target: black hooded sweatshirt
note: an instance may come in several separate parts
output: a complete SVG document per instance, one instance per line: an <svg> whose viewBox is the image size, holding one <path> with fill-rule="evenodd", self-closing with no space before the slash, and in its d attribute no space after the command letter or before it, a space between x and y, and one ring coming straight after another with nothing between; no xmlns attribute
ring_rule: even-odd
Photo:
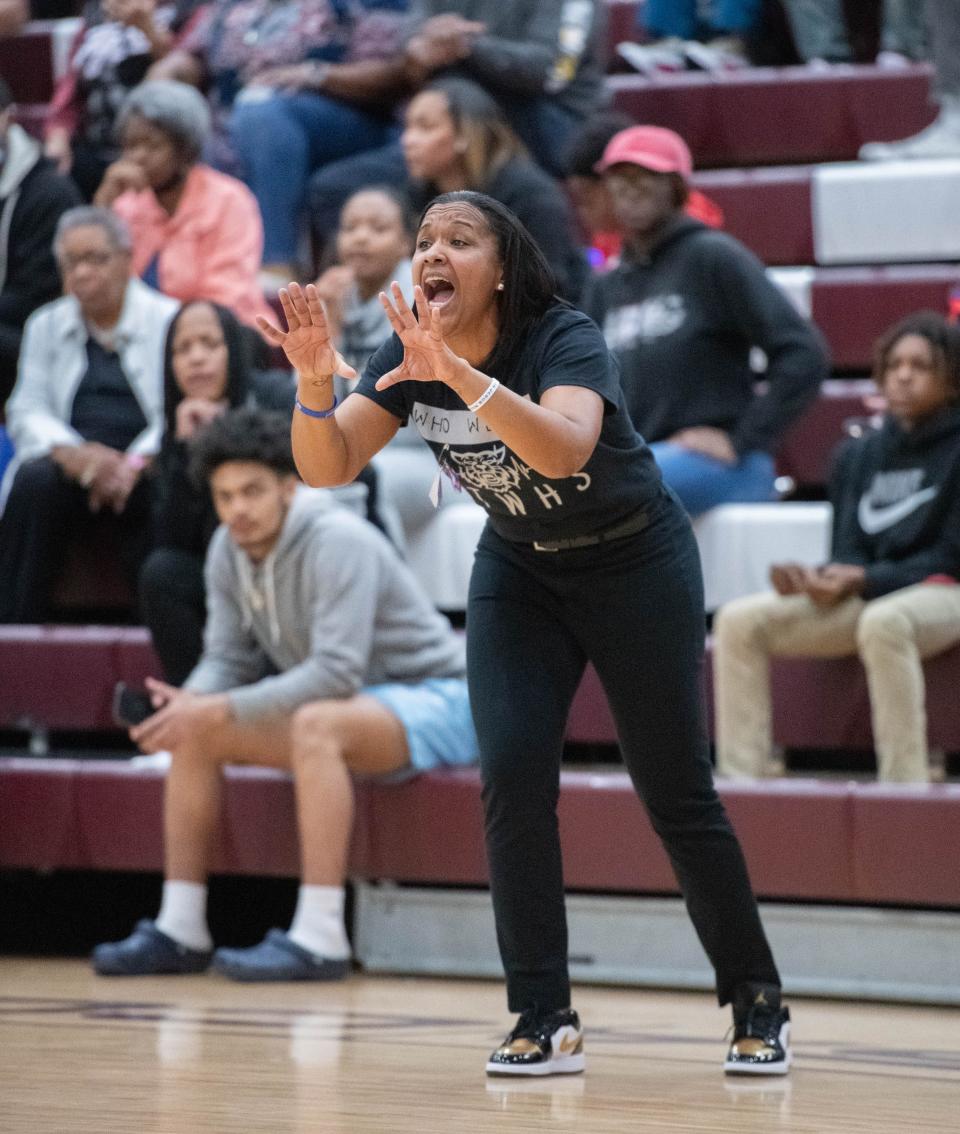
<svg viewBox="0 0 960 1134"><path fill-rule="evenodd" d="M893 417L887 417L878 432L845 444L839 451L829 484L834 513L831 555L834 562L863 566L866 570L865 598L870 599L920 582L931 575L944 574L960 579L960 407L949 407L907 432Z"/></svg>
<svg viewBox="0 0 960 1134"><path fill-rule="evenodd" d="M647 258L624 261L608 273L593 279L583 309L597 322L619 364L628 410L635 426L649 443L664 440L685 427L710 426L729 432L736 452L774 451L783 433L811 402L827 372L827 357L821 336L767 276L762 264L736 239L683 215L670 222ZM750 358L754 346L766 354L766 392L758 393Z"/></svg>

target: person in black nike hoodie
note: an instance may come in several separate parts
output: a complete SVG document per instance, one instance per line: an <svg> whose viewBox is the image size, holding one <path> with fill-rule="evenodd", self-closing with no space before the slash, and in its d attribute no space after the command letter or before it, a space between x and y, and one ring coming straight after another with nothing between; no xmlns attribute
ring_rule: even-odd
<svg viewBox="0 0 960 1134"><path fill-rule="evenodd" d="M722 607L715 620L714 673L718 773L737 777L763 776L771 755L771 712L768 668L770 655L836 657L859 653L867 674L880 780L921 783L930 779L922 662L960 641L960 449L960 330L934 312L920 312L901 321L886 333L878 345L874 374L888 407L881 428L842 447L830 481L834 512L831 561L820 568L788 563L770 569L774 592L738 599Z"/></svg>
<svg viewBox="0 0 960 1134"><path fill-rule="evenodd" d="M598 323L619 365L627 408L634 425L651 447L664 478L692 517L724 502L768 501L774 498L774 451L782 435L815 397L828 368L822 337L767 276L761 263L739 241L684 215L693 163L690 152L680 135L658 126L634 126L613 135L595 169L602 174L624 237L621 264L593 279L582 308ZM767 392L758 394L751 356L756 347L766 356Z"/></svg>

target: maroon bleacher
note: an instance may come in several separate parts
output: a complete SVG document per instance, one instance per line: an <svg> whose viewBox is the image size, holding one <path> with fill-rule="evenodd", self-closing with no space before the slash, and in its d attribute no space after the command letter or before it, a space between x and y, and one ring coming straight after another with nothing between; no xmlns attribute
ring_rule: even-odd
<svg viewBox="0 0 960 1134"><path fill-rule="evenodd" d="M818 397L788 431L780 443L776 453L777 475L790 477L798 487L824 489L828 481L835 451L840 443L849 436L845 425L853 419L862 418L869 413L864 403L867 396L877 394L872 380L830 380L825 381Z"/></svg>
<svg viewBox="0 0 960 1134"><path fill-rule="evenodd" d="M117 680L140 686L145 676L160 673L146 630L138 627L0 627L0 728L51 731L111 730L111 702ZM772 668L775 742L790 748L871 749L872 743L865 678L858 659L775 659ZM955 711L956 689L960 687L960 650L959 646L925 663L930 744L947 751L960 751L960 716ZM616 734L609 708L595 672L589 666L572 705L566 732L568 742L593 745L615 745ZM712 735L712 691L711 648L709 641L703 681L708 725Z"/></svg>
<svg viewBox="0 0 960 1134"><path fill-rule="evenodd" d="M781 165L855 159L860 146L867 141L886 141L912 135L930 123L936 112L929 100L930 67L922 63L894 71L874 66L841 65L822 70L803 67L755 68L718 74L687 72L652 79L637 75L610 75L606 81L614 104L637 120L674 129L687 140L698 168L738 165Z"/></svg>
<svg viewBox="0 0 960 1134"><path fill-rule="evenodd" d="M623 41L632 41L638 39L637 16L638 0L606 0L606 30L605 63L608 70L613 71L625 69L616 52L616 45Z"/></svg>
<svg viewBox="0 0 960 1134"><path fill-rule="evenodd" d="M52 730L97 730L113 728L111 709L114 686L120 681L142 686L145 676L161 674L145 627L85 626L0 626L0 727Z"/></svg>
<svg viewBox="0 0 960 1134"><path fill-rule="evenodd" d="M811 204L811 166L780 166L767 168L710 170L695 171L692 180L694 186L714 200L723 210L725 231L738 238L768 266L812 264L814 251Z"/></svg>
<svg viewBox="0 0 960 1134"><path fill-rule="evenodd" d="M919 788L781 779L753 784L722 783L721 794L744 848L755 889L761 898L840 903L894 903L918 907L960 907L960 875L954 865L960 846L960 785ZM0 869L161 871L163 774L114 761L5 758L0 758L0 790L5 802L5 821L0 827ZM478 775L474 769L429 773L401 785L360 784L350 870L354 878L443 885L482 885L487 882ZM676 893L672 871L624 772L564 770L559 811L567 887L571 890L659 894ZM241 875L296 876L299 869L292 784L286 775L269 769L228 768L215 871ZM770 854L773 843L787 852Z"/></svg>
<svg viewBox="0 0 960 1134"><path fill-rule="evenodd" d="M802 488L821 489L826 483L833 451L844 435L843 421L864 414L862 399L869 386L864 381L830 380L823 384L820 396L785 437L777 454L777 474L790 477ZM53 596L54 611L66 620L81 612L96 611L99 617L128 619L134 608L134 597L121 569L115 534L108 526L98 530L95 526L87 540L71 546L66 564ZM824 309L833 313L824 319L842 337L841 323L845 312L849 320L850 333L859 339L859 346L848 344L848 351L866 353L870 348L866 321L847 309L842 301L843 289L830 289ZM931 271L929 279L931 293L947 286L948 275ZM879 290L883 290L882 269L865 269L864 276ZM891 312L896 295L903 294L892 288L885 296ZM814 286L814 305L818 303L819 288Z"/></svg>
<svg viewBox="0 0 960 1134"><path fill-rule="evenodd" d="M15 36L0 37L0 73L10 88L16 102L21 105L48 103L53 93L54 83L52 21L32 21Z"/></svg>
<svg viewBox="0 0 960 1134"><path fill-rule="evenodd" d="M873 346L882 332L908 314L926 308L946 314L950 289L960 283L960 265L912 264L877 267L840 267L815 269L812 291L812 318L828 338L834 370L870 370Z"/></svg>
<svg viewBox="0 0 960 1134"><path fill-rule="evenodd" d="M869 701L864 670L857 657L834 659L775 658L771 664L774 742L786 748L805 749L871 750L873 746ZM924 663L929 741L932 747L948 752L960 751L960 716L955 711L957 691L960 686L960 645ZM599 745L616 744L616 729L600 682L592 668L588 668L574 701L566 733L568 741ZM703 678L706 724L711 739L714 733L712 640L708 640Z"/></svg>
<svg viewBox="0 0 960 1134"><path fill-rule="evenodd" d="M108 730L115 727L111 713L113 693L117 681L140 687L147 676L160 676L161 670L145 627L83 626L0 626L0 728L19 729L86 731ZM612 742L613 726L596 675L590 669L572 708L568 733L570 740L586 743Z"/></svg>

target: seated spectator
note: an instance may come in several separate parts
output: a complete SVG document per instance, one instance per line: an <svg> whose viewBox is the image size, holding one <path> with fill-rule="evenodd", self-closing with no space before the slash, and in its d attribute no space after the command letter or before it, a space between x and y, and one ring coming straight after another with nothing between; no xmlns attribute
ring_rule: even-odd
<svg viewBox="0 0 960 1134"><path fill-rule="evenodd" d="M684 215L692 163L686 144L672 130L638 125L613 136L599 164L625 237L621 263L606 274L594 277L584 308L602 328L608 345L619 362L627 406L636 428L650 444L665 479L692 517L724 502L766 501L774 498L774 451L781 436L815 396L828 366L820 336L765 274L764 268L740 242ZM761 348L767 358L767 391L757 395L750 359L753 348Z"/></svg>
<svg viewBox="0 0 960 1134"><path fill-rule="evenodd" d="M554 175L562 175L561 156L568 137L578 125L604 102L602 57L606 14L603 0L569 3L565 0L540 0L509 4L493 0L412 0L410 10L411 33L403 51L393 62L392 83L400 79L410 91L417 91L434 78L454 74L480 85L499 103L508 121L538 163ZM311 180L310 209L314 229L325 242L336 229L338 213L347 197L360 185L399 183L406 177L402 146L397 142L376 151L329 165Z"/></svg>
<svg viewBox="0 0 960 1134"><path fill-rule="evenodd" d="M82 24L73 43L68 68L58 82L44 124L44 152L56 163L60 172L71 176L87 200L91 200L107 168L120 154L115 135L116 116L129 91L145 78L148 68L170 50L176 35L198 0L180 0L176 3L159 3L155 0L91 0L84 9Z"/></svg>
<svg viewBox="0 0 960 1134"><path fill-rule="evenodd" d="M295 277L310 174L328 163L389 143L397 134L392 95L397 81L386 61L399 52L405 0L360 0L352 4L326 0L215 0L190 26L174 52L151 72L154 77L177 78L209 89L214 109L216 165L245 178L257 199L265 225L264 279L277 287Z"/></svg>
<svg viewBox="0 0 960 1134"><path fill-rule="evenodd" d="M316 282L337 350L359 375L376 349L394 333L378 296L396 280L409 304L414 302L411 257L414 223L407 194L393 188L380 186L358 190L346 203L340 217L336 245L338 263L326 270ZM435 463L423 447L416 431L410 424L401 427L389 445L375 457L365 471L375 479L368 485L375 514L367 516L387 533L400 552L406 552L406 535L435 512L428 495L435 476ZM339 376L335 378L335 394L342 400L353 386Z"/></svg>
<svg viewBox="0 0 960 1134"><path fill-rule="evenodd" d="M131 92L117 117L123 155L107 171L95 197L96 204L112 208L129 226L133 239L132 262L134 273L159 290L183 302L198 298L210 299L232 310L242 322L255 327L256 316L271 313L257 277L261 261L263 230L256 202L244 184L201 163L200 154L210 126L209 110L201 93L184 84L163 79L143 83Z"/></svg>
<svg viewBox="0 0 960 1134"><path fill-rule="evenodd" d="M0 277L0 406L6 401L14 385L24 323L31 312L61 294L60 281L53 253L53 238L58 219L63 212L80 202L80 195L72 181L57 172L53 164L43 156L40 145L13 121L13 99L7 84L0 77L0 264L4 265Z"/></svg>
<svg viewBox="0 0 960 1134"><path fill-rule="evenodd" d="M122 222L107 210L85 206L66 211L59 221L53 244L67 295L38 309L26 323L18 381L7 407L7 421L16 456L6 471L0 496L6 502L0 524L0 623L44 622L48 617L50 597L70 543L99 513L109 516L120 532L123 564L133 584L149 545L149 503L142 471L158 447L162 426L162 340L177 303L130 277L130 237Z"/></svg>
<svg viewBox="0 0 960 1134"><path fill-rule="evenodd" d="M140 608L166 679L177 686L184 682L200 657L206 610L203 562L209 540L218 523L208 487L195 485L188 475L189 444L205 425L230 408L246 405L254 393L248 337L228 309L199 299L184 305L169 324L164 351L164 433L158 455L149 472L153 525L152 549L142 568L139 581Z"/></svg>
<svg viewBox="0 0 960 1134"><path fill-rule="evenodd" d="M151 635L165 678L175 686L183 683L200 658L206 613L206 591L203 573L204 556L218 519L206 484L196 484L188 473L190 446L208 423L229 409L249 405L292 413L296 388L292 374L280 371L260 372L251 366L250 337L229 310L202 299L183 305L168 327L164 355L164 432L158 456L149 469L153 531L151 549L138 578L141 615ZM333 490L332 497L382 527L377 509L377 482L372 470L355 484Z"/></svg>
<svg viewBox="0 0 960 1134"><path fill-rule="evenodd" d="M763 0L712 0L705 4L692 0L647 0L637 11L640 28L651 41L645 44L627 43L619 45L620 53L632 67L646 74L684 70L690 65L704 70L719 71L741 68L749 65L747 41L759 18Z"/></svg>
<svg viewBox="0 0 960 1134"><path fill-rule="evenodd" d="M619 259L622 241L622 235L605 180L596 168L607 145L614 135L635 124L630 116L620 111L610 110L598 113L582 125L571 138L564 157L564 183L589 245L588 257L592 267L602 269L613 266ZM720 205L698 190L689 187L684 212L707 225L718 228L723 226L724 215Z"/></svg>
<svg viewBox="0 0 960 1134"><path fill-rule="evenodd" d="M804 62L814 65L852 61L853 55L847 30L843 0L783 0L797 50ZM882 7L880 46L876 61L879 66L900 67L928 57L921 4L914 0L883 0Z"/></svg>
<svg viewBox="0 0 960 1134"><path fill-rule="evenodd" d="M522 143L510 127L497 103L477 84L453 76L430 84L414 97L407 108L401 140L411 196L419 212L437 194L457 190L473 190L487 194L508 207L534 237L556 277L560 294L573 302L579 298L589 269L576 232L569 204L556 182L528 157Z"/></svg>
<svg viewBox="0 0 960 1134"><path fill-rule="evenodd" d="M924 8L930 53L934 68L933 99L940 109L933 123L916 135L894 142L870 142L860 148L859 157L863 160L877 161L952 158L960 157L960 5L954 0L925 0Z"/></svg>
<svg viewBox="0 0 960 1134"><path fill-rule="evenodd" d="M181 690L151 679L154 713L130 735L146 752L170 751L165 804L166 862L162 906L156 921L141 921L128 939L96 948L92 964L104 976L198 972L210 964L212 943L205 915L209 848L219 819L223 768L226 763L264 764L293 771L303 871L297 907L289 932L273 930L252 949L220 949L213 957L215 968L237 980L336 980L348 973L350 950L343 919L344 884L353 813L352 775L403 777L441 764L466 764L477 758L467 695L463 644L429 602L389 544L372 526L340 509L318 508L311 491L298 487L286 418L239 409L214 420L197 441L194 456L196 474L208 481L221 524L208 551L209 617L202 659Z"/></svg>
<svg viewBox="0 0 960 1134"><path fill-rule="evenodd" d="M911 315L886 333L879 346L875 376L889 408L880 430L850 442L841 450L831 481L834 517L830 563L818 567L785 562L770 569L774 593L745 597L723 606L716 617L714 652L718 773L743 777L763 776L771 757L770 656L841 657L858 653L866 669L880 780L922 783L930 778L921 659L933 656L960 641L960 364L960 332L937 313Z"/></svg>
<svg viewBox="0 0 960 1134"><path fill-rule="evenodd" d="M376 186L358 190L347 201L341 214L336 240L337 263L325 271L316 282L336 347L345 360L359 373L375 351L393 332L378 296L398 280L409 303L414 301L410 258L413 242L413 222L408 198L395 188ZM348 392L341 379L337 394L342 399Z"/></svg>

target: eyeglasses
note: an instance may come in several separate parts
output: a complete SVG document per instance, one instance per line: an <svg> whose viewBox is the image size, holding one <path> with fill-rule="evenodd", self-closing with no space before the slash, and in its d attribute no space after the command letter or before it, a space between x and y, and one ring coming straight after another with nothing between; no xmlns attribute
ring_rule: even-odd
<svg viewBox="0 0 960 1134"><path fill-rule="evenodd" d="M105 267L116 253L112 251L91 251L75 255L65 254L60 257L60 266L64 273L69 272L82 265L87 265L93 267Z"/></svg>

